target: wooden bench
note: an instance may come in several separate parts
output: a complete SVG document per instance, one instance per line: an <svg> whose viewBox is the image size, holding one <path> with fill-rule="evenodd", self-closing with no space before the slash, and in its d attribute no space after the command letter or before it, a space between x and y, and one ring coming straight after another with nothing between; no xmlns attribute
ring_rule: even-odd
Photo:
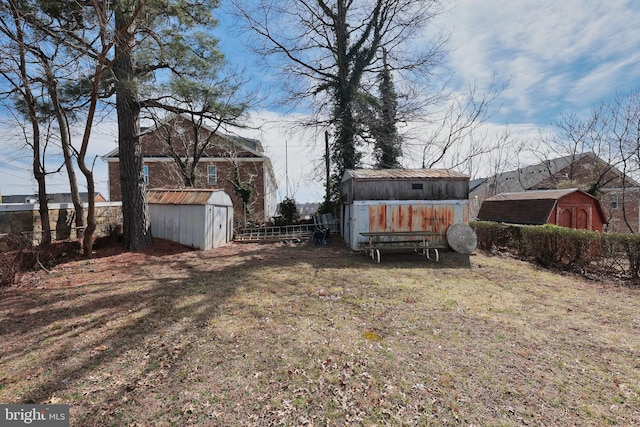
<svg viewBox="0 0 640 427"><path fill-rule="evenodd" d="M439 261L439 249L444 249L444 246L435 244L432 240L437 233L430 231L400 231L396 232L363 232L359 234L369 239L365 249L373 260L379 263L381 262L381 251L413 250L416 252L420 251L430 260L437 262ZM430 251L433 251L434 256L432 259Z"/></svg>

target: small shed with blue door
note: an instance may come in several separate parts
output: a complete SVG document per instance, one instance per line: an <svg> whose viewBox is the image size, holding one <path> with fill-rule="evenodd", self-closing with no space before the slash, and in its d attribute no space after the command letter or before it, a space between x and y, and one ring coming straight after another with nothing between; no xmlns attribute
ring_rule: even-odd
<svg viewBox="0 0 640 427"><path fill-rule="evenodd" d="M160 190L149 190L147 194L147 201L149 206L152 236L164 239L202 250L206 250L222 246L233 240L233 204L231 198L224 190L216 189L162 189Z"/></svg>

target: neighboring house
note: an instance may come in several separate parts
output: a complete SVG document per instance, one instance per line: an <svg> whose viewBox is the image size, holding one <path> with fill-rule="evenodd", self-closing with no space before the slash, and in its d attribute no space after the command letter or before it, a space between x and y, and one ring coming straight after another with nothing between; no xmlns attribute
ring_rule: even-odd
<svg viewBox="0 0 640 427"><path fill-rule="evenodd" d="M513 171L505 172L491 177L470 181L470 218L475 219L484 200L501 193L514 193L526 191L577 188L596 197L599 201L606 220L604 231L615 232L638 232L640 228L640 184L614 167L592 153L583 153L550 160Z"/></svg>
<svg viewBox="0 0 640 427"><path fill-rule="evenodd" d="M572 189L540 190L511 193L502 193L484 200L478 214L477 220L532 225L553 224L571 228L601 231L607 221L598 199L576 188Z"/></svg>
<svg viewBox="0 0 640 427"><path fill-rule="evenodd" d="M227 135L217 132L206 126L200 128L199 140L211 139L207 149L203 152L196 169L196 177L193 188L208 189L221 189L230 195L234 206L234 216L237 225L252 222L262 223L271 219L276 213L277 205L276 200L277 184L270 159L265 155L261 143L256 140ZM190 161L185 153L191 152L195 133L193 124L186 116L174 115L165 121L142 131L140 138L142 149L145 179L148 189L181 189L187 186L168 144L169 138L174 145L173 153L177 153L181 161ZM117 149L102 157L108 163L110 200L122 200L121 192L118 151ZM249 195L247 204L243 202L242 194Z"/></svg>
<svg viewBox="0 0 640 427"><path fill-rule="evenodd" d="M25 203L30 204L38 203L38 194L29 194L27 195L6 195L0 196L0 203L5 204ZM71 193L55 193L53 194L48 194L47 199L48 203L72 203L72 198ZM79 193L82 203L88 203L88 192L81 192ZM106 202L106 199L99 193L95 193L95 202Z"/></svg>

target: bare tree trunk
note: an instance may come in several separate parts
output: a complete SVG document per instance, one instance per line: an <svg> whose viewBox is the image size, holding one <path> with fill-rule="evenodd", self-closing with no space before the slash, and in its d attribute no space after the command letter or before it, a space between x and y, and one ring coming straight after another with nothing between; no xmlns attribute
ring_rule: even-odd
<svg viewBox="0 0 640 427"><path fill-rule="evenodd" d="M38 185L39 212L41 221L42 233L40 245L47 245L51 243L51 232L47 199L45 178L46 176L44 166L41 160L41 138L40 131L36 109L36 101L31 89L31 82L27 68L27 55L23 29L19 14L15 7L11 7L15 29L15 39L17 43L19 55L19 73L22 86L20 93L24 100L28 115L32 128L33 172Z"/></svg>
<svg viewBox="0 0 640 427"><path fill-rule="evenodd" d="M149 246L152 241L150 226L150 218L147 204L143 165L139 134L139 124L140 106L137 99L134 50L135 46L135 29L132 25L130 19L131 12L122 9L123 5L119 5L115 10L117 35L116 39L114 72L116 77L116 106L118 122L119 165L122 196L123 224L123 233L125 248L135 251Z"/></svg>
<svg viewBox="0 0 640 427"><path fill-rule="evenodd" d="M46 75L47 87L54 109L56 119L58 123L65 166L69 180L72 202L74 206L75 218L75 223L78 236L84 235L84 210L82 201L80 197L75 170L72 159L71 139L67 117L61 104L58 95L56 80L50 67L48 58L41 56ZM93 193L89 192L89 198L93 197Z"/></svg>
<svg viewBox="0 0 640 427"><path fill-rule="evenodd" d="M97 226L95 218L95 199L93 196L95 193L95 186L93 176L93 172L85 166L84 157L83 155L80 165L82 171L86 178L87 184L87 188L89 195L88 199L87 220L87 225L83 237L83 252L86 258L92 258L93 250L94 236Z"/></svg>
<svg viewBox="0 0 640 427"><path fill-rule="evenodd" d="M39 138L39 135L34 135L34 159L33 163L34 175L38 185L39 212L41 221L42 233L42 237L39 245L45 246L51 244L52 239L47 197L46 189L45 176L43 166L40 161L39 151L39 142L36 143L36 138Z"/></svg>

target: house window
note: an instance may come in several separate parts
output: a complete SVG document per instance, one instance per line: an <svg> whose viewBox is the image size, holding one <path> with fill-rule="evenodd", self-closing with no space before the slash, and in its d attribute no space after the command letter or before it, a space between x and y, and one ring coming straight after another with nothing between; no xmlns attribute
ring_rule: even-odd
<svg viewBox="0 0 640 427"><path fill-rule="evenodd" d="M149 183L149 173L148 166L144 165L143 167L144 179L145 184L148 185Z"/></svg>
<svg viewBox="0 0 640 427"><path fill-rule="evenodd" d="M415 190L422 190L423 188L423 184L421 183L413 183L412 185L412 189Z"/></svg>
<svg viewBox="0 0 640 427"><path fill-rule="evenodd" d="M618 194L611 194L610 199L610 209L614 209L618 208Z"/></svg>
<svg viewBox="0 0 640 427"><path fill-rule="evenodd" d="M213 184L217 182L217 166L215 165L208 165L207 171L208 181L209 184Z"/></svg>

